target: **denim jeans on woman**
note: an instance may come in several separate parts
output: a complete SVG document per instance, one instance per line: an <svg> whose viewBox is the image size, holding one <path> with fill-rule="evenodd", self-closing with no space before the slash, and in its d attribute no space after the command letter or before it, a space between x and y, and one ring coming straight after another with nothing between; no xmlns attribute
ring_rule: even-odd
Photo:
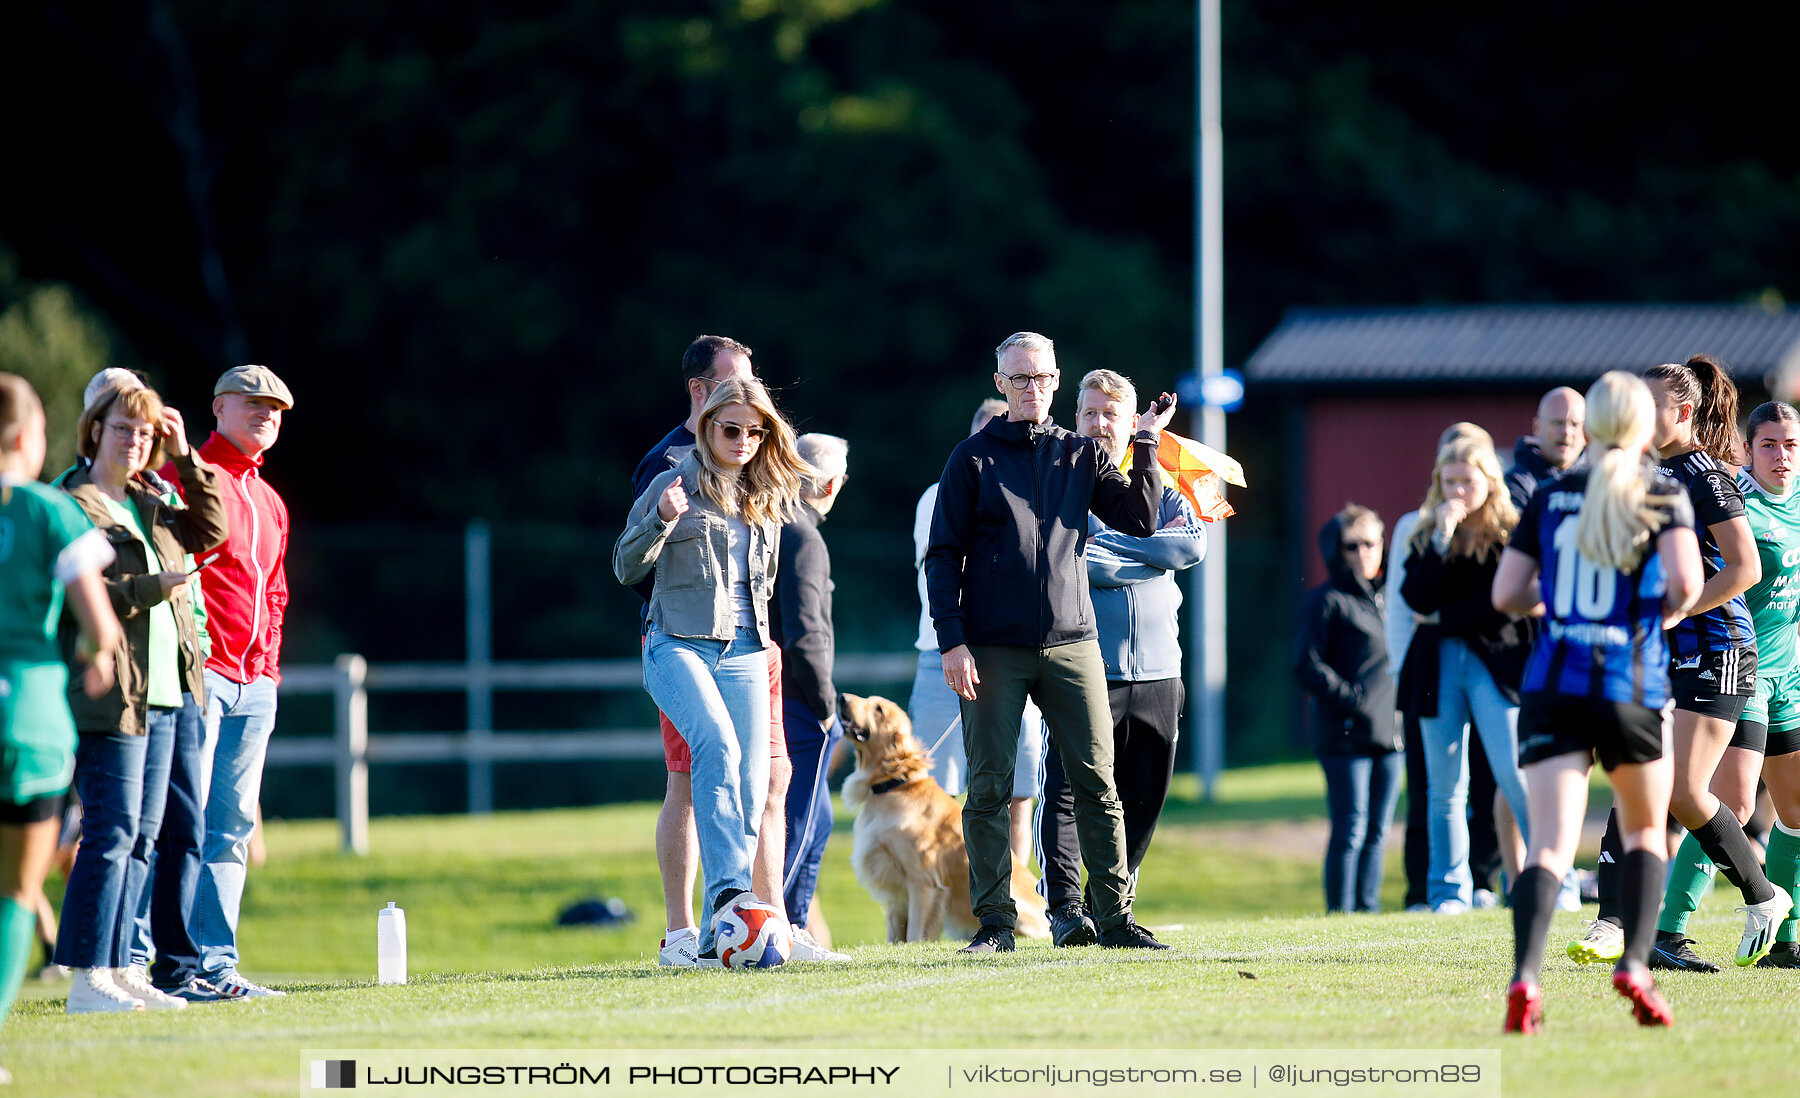
<svg viewBox="0 0 1800 1098"><path fill-rule="evenodd" d="M1472 900L1472 878L1469 865L1468 786L1469 725L1473 726L1492 769L1498 789L1505 796L1528 843L1526 794L1518 762L1517 729L1518 707L1505 698L1481 659L1458 638L1440 640L1438 714L1419 719L1428 777L1430 866L1427 881L1427 902L1434 908L1448 901L1458 901L1466 907ZM1492 811L1492 805L1476 805L1475 811Z"/></svg>
<svg viewBox="0 0 1800 1098"><path fill-rule="evenodd" d="M1331 825L1323 872L1326 907L1329 912L1376 912L1381 909L1380 894L1384 873L1385 840L1395 811L1405 766L1405 753L1396 751L1377 755L1321 754L1319 759L1327 781L1327 796Z"/></svg>
<svg viewBox="0 0 1800 1098"><path fill-rule="evenodd" d="M183 693L183 707L178 712L168 772L167 795L160 832L151 832L145 824L137 844L147 863L149 885L141 891L130 949L131 964L149 968L153 981L163 987L179 986L199 974L199 951L188 931L200 874L205 819L204 812L211 754L206 748L205 712L191 694Z"/></svg>
<svg viewBox="0 0 1800 1098"><path fill-rule="evenodd" d="M71 968L120 967L130 964L130 948L140 896L148 878L147 850L160 830L179 710L152 707L147 710L146 734L81 733L76 752L75 787L82 801L81 839L65 892L54 962Z"/></svg>
<svg viewBox="0 0 1800 1098"><path fill-rule="evenodd" d="M732 642L674 637L651 625L644 648L644 681L647 691L686 742L692 758L691 781L695 822L705 880L700 946L704 953L713 943L712 907L717 896L726 889L749 890L758 834L769 782L769 696L768 661L755 628L739 628Z"/></svg>

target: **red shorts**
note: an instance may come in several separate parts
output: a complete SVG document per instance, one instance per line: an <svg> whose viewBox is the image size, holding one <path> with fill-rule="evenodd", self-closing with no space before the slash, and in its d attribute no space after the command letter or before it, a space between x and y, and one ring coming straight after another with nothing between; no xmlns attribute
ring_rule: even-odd
<svg viewBox="0 0 1800 1098"><path fill-rule="evenodd" d="M786 758L788 754L783 723L781 687L782 669L781 655L778 646L772 644L767 647L770 687L770 758ZM691 772L691 758L687 743L659 709L658 717L664 745L666 769L671 772L686 773Z"/></svg>

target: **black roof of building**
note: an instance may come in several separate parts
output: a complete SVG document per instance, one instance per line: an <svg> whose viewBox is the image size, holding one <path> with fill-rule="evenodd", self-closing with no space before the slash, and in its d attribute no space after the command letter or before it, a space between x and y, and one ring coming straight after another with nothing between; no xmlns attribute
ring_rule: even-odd
<svg viewBox="0 0 1800 1098"><path fill-rule="evenodd" d="M1640 305L1485 305L1390 308L1292 308L1243 367L1247 379L1254 382L1313 383L1437 381L1448 382L1584 382L1614 368L1632 371L1706 352L1725 360L1740 379L1763 378L1772 392L1790 393L1800 381L1800 309L1731 305L1644 304Z"/></svg>

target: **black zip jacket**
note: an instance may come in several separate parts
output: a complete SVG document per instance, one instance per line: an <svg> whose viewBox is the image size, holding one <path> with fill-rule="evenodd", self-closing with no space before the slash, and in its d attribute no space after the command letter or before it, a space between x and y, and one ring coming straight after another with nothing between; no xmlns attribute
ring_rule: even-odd
<svg viewBox="0 0 1800 1098"><path fill-rule="evenodd" d="M1522 436L1517 440L1513 456L1513 467L1505 476L1504 481L1514 508L1521 513L1538 487L1561 476L1564 470L1552 465L1543 457L1537 441L1529 436Z"/></svg>
<svg viewBox="0 0 1800 1098"><path fill-rule="evenodd" d="M1512 705L1520 704L1519 689L1534 637L1532 619L1515 618L1494 608L1491 589L1502 551L1496 549L1484 562L1468 556L1445 557L1434 542L1428 541L1424 549L1409 556L1400 594L1411 609L1423 615L1438 614L1438 622L1423 623L1417 628L1402 669L1398 686L1402 706L1419 718L1438 715L1439 641L1448 637L1462 640L1484 664L1504 698Z"/></svg>
<svg viewBox="0 0 1800 1098"><path fill-rule="evenodd" d="M1299 644L1294 667L1296 681L1315 701L1314 745L1320 755L1378 755L1402 749L1403 737L1395 706L1395 684L1387 669L1383 595L1379 586L1354 573L1342 552L1342 529L1335 515L1320 530L1319 544L1330 579L1307 593L1303 603Z"/></svg>
<svg viewBox="0 0 1800 1098"><path fill-rule="evenodd" d="M1162 488L1152 436L1140 433L1135 439L1131 477L1122 475L1097 440L1076 435L1047 420L1041 425L995 419L955 448L944 470L924 562L930 606L941 653L964 644L1049 648L1097 638L1084 557L1090 511L1115 530L1139 538L1153 534Z"/></svg>
<svg viewBox="0 0 1800 1098"><path fill-rule="evenodd" d="M770 615L773 637L782 653L782 701L804 703L816 719L823 721L835 712L836 694L833 682L834 643L830 557L817 525L825 519L809 503L801 502L793 519L783 527L779 549L779 562Z"/></svg>

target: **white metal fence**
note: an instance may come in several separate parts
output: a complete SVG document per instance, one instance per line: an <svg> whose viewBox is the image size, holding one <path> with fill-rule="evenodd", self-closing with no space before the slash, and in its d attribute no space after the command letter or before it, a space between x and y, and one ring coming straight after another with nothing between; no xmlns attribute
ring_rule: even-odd
<svg viewBox="0 0 1800 1098"><path fill-rule="evenodd" d="M661 760L662 740L656 728L494 732L492 722L494 691L582 691L642 689L642 666L640 660L496 662L485 658L485 645L472 645L469 661L370 665L358 654L339 655L332 665L291 666L283 669L282 696L330 694L334 699L333 736L278 737L270 741L267 766L330 765L335 770L336 808L345 850L360 854L368 852L368 763L462 762L467 765L470 812L492 811L492 769L495 762ZM466 694L470 727L465 731L434 733L370 733L367 699L371 691ZM833 676L841 684L911 682L916 666L916 652L838 655Z"/></svg>

